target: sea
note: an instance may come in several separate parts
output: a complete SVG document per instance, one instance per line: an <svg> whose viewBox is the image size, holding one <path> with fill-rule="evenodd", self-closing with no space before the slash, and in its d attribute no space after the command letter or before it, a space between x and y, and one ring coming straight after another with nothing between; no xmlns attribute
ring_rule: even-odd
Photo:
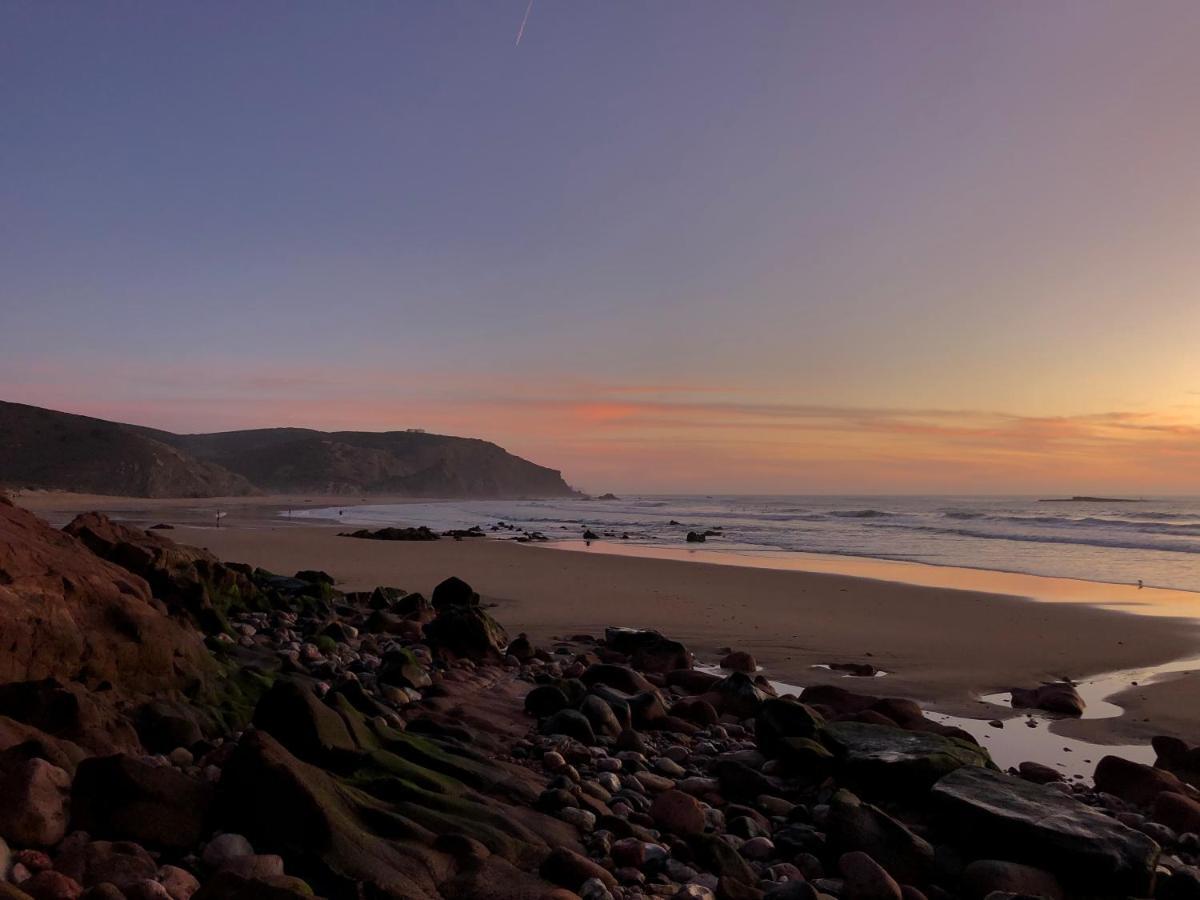
<svg viewBox="0 0 1200 900"><path fill-rule="evenodd" d="M439 531L479 526L492 538L517 539L524 532L538 532L553 541L578 541L588 529L601 541L664 548L702 547L729 553L783 558L793 553L891 560L1117 583L1200 591L1200 497L1157 497L1079 500L1049 497L885 496L697 496L629 495L614 499L574 499L445 501L365 505L296 510L296 517L331 519L358 526L425 525ZM686 544L687 531L712 532L702 545Z"/></svg>

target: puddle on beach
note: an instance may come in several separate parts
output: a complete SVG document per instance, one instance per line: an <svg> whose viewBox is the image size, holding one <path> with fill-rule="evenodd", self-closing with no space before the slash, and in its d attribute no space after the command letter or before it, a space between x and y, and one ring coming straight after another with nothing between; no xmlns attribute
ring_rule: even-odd
<svg viewBox="0 0 1200 900"><path fill-rule="evenodd" d="M991 719L956 716L925 709L928 718L939 723L961 728L974 736L1003 770L1025 761L1033 761L1056 767L1067 777L1089 781L1099 760L1109 754L1151 765L1157 756L1149 744L1101 744L1057 734L1052 729L1054 723L1067 718L1038 710L1016 710L1020 715L1001 720L1004 727L998 728L990 724ZM1200 656L1148 668L1123 670L1076 683L1075 687L1086 704L1083 719L1116 718L1124 714L1123 708L1107 699L1134 685L1145 685L1168 675L1200 670ZM1012 712L1008 691L980 696L981 703ZM799 695L804 687L768 679L778 695ZM864 693L874 678L845 674L841 676L863 683ZM716 665L699 665L695 668L717 674L728 674ZM829 666L812 666L827 670Z"/></svg>

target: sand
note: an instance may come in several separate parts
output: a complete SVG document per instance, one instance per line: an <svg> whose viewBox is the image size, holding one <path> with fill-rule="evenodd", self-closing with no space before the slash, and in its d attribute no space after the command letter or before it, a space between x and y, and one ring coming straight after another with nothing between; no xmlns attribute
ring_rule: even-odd
<svg viewBox="0 0 1200 900"><path fill-rule="evenodd" d="M541 643L557 635L600 633L607 624L657 628L687 643L701 661L716 662L723 646L752 652L770 678L799 685L829 681L830 672L811 667L832 662L870 662L889 673L883 678L841 680L847 688L916 699L944 713L994 719L998 710L977 701L976 695L1067 677L1077 679L1119 669L1149 666L1200 654L1200 624L1182 617L1140 615L1072 602L1045 602L981 591L902 583L824 572L788 571L669 559L618 556L483 539L406 542L367 541L338 536L339 527L278 518L277 510L327 502L328 498L242 498L226 501L150 501L58 495L27 495L17 499L59 525L78 509L108 509L146 524L162 519L178 525L169 537L208 548L223 559L250 563L285 573L312 567L328 571L344 590L366 589L385 584L428 593L441 579L454 574L473 584L512 634L522 630ZM1072 734L1099 742L1117 742L1167 732L1195 740L1200 729L1200 678L1185 677L1142 687L1120 697L1126 716L1068 724ZM230 512L219 529L211 526L216 508Z"/></svg>

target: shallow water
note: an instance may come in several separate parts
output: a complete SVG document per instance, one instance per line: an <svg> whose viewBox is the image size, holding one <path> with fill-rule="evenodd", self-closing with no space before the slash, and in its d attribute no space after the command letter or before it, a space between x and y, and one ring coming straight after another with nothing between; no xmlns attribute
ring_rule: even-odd
<svg viewBox="0 0 1200 900"><path fill-rule="evenodd" d="M579 537L585 528L610 533L623 544L683 548L687 530L720 530L706 541L706 547L732 552L805 553L893 560L1129 584L1142 580L1145 584L1200 592L1200 498L1174 497L1137 498L1135 502L1049 502L1037 497L721 496L634 496L605 501L568 498L537 500L447 501L336 507L298 511L297 516L337 519L358 525L425 524L438 530L481 525L486 529L502 521L555 538Z"/></svg>

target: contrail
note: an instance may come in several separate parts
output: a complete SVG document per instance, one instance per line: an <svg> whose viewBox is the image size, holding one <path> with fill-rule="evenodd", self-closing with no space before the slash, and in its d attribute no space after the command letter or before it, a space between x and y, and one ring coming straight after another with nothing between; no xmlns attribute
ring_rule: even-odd
<svg viewBox="0 0 1200 900"><path fill-rule="evenodd" d="M519 46L525 30L534 2L534 0L529 0L526 10L518 31L516 38L515 46Z"/></svg>

